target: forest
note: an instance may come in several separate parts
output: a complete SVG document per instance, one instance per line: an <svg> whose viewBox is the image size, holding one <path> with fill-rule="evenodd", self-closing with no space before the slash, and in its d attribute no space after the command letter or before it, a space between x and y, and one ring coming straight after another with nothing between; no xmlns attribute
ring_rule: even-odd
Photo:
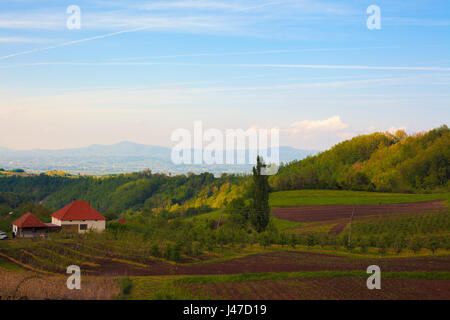
<svg viewBox="0 0 450 320"><path fill-rule="evenodd" d="M408 135L401 129L394 134L377 132L369 135L361 135L338 144L330 149L315 156L281 166L277 175L271 177L270 182L274 190L319 189L334 189L389 192L404 192L408 193L439 190L445 191L449 189L450 167L450 129L445 124L439 128L423 133Z"/></svg>

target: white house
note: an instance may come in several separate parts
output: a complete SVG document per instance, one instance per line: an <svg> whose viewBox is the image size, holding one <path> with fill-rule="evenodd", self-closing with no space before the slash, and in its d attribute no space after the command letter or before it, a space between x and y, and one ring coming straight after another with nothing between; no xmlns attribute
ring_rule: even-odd
<svg viewBox="0 0 450 320"><path fill-rule="evenodd" d="M90 206L90 200L89 203L75 199L72 203L52 214L52 224L60 226L63 231L71 231L81 233L91 230L98 231L100 232L105 230L106 224L106 218L103 216Z"/></svg>

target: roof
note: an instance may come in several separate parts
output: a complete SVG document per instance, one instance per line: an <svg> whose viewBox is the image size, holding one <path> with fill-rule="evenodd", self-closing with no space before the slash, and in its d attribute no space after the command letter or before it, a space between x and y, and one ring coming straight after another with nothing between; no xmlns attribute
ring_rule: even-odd
<svg viewBox="0 0 450 320"><path fill-rule="evenodd" d="M43 223L47 226L45 227L60 227L60 226L55 224L49 223Z"/></svg>
<svg viewBox="0 0 450 320"><path fill-rule="evenodd" d="M106 218L99 213L94 209L87 203L83 201L79 200L74 200L73 202L61 209L52 214L51 216L57 219L62 221L73 220L106 220Z"/></svg>
<svg viewBox="0 0 450 320"><path fill-rule="evenodd" d="M123 224L126 224L128 222L126 220L122 218L119 218L115 221Z"/></svg>
<svg viewBox="0 0 450 320"><path fill-rule="evenodd" d="M40 227L44 228L47 226L32 214L33 213L28 212L12 223L14 225L20 228L36 228Z"/></svg>

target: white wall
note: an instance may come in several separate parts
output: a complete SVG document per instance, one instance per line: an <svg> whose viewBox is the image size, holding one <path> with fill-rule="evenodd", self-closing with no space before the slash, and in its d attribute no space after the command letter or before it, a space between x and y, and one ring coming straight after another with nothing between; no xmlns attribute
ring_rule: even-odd
<svg viewBox="0 0 450 320"><path fill-rule="evenodd" d="M104 220L80 220L62 221L53 217L52 218L52 223L60 226L67 225L74 225L87 224L87 230L80 230L78 226L78 232L81 233L85 232L89 230L99 231L100 232L105 230L106 226L106 221Z"/></svg>

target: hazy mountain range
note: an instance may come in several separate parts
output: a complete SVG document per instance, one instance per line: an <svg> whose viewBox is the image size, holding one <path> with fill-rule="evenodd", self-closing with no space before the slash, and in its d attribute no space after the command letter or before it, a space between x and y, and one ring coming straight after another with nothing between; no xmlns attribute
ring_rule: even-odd
<svg viewBox="0 0 450 320"><path fill-rule="evenodd" d="M177 173L193 172L197 173L207 171L216 174L250 172L252 165L174 165L171 160L171 149L165 147L141 144L125 141L116 144L108 145L101 145L95 144L87 147L56 150L43 150L39 149L29 150L16 150L0 147L0 168L9 169L21 168L29 172L43 172L51 170L61 170L76 174L107 174L140 171L148 168L154 172ZM287 162L303 159L309 155L318 154L316 150L303 150L290 147L280 147L280 162Z"/></svg>

